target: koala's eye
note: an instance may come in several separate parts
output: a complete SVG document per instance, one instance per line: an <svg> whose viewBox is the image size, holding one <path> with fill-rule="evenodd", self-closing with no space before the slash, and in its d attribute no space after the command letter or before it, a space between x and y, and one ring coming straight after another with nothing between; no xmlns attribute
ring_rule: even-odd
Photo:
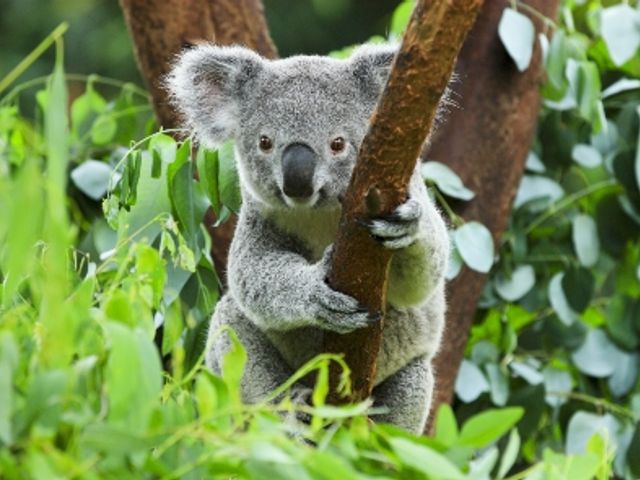
<svg viewBox="0 0 640 480"><path fill-rule="evenodd" d="M330 147L332 152L332 153L336 154L340 153L345 150L346 143L343 137L337 137L331 141Z"/></svg>
<svg viewBox="0 0 640 480"><path fill-rule="evenodd" d="M262 135L259 140L259 149L266 153L271 151L273 147L273 143L271 139L265 135Z"/></svg>

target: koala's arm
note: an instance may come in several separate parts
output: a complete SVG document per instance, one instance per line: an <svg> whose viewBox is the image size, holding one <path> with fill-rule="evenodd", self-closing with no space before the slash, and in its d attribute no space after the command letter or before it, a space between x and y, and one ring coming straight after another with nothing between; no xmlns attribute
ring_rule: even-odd
<svg viewBox="0 0 640 480"><path fill-rule="evenodd" d="M444 220L438 211L428 193L426 187L418 169L416 169L410 183L409 198L419 202L421 210L415 242L407 247L396 251L392 257L387 292L387 301L390 306L400 308L418 306L426 302L439 285L444 282L449 254L449 238Z"/></svg>
<svg viewBox="0 0 640 480"><path fill-rule="evenodd" d="M240 219L231 248L229 264L229 291L247 317L263 330L289 330L305 327L313 327L345 333L365 326L374 321L355 299L329 288L325 281L329 265L329 250L318 263L309 263L297 247L295 239L285 236L259 215L245 212Z"/></svg>

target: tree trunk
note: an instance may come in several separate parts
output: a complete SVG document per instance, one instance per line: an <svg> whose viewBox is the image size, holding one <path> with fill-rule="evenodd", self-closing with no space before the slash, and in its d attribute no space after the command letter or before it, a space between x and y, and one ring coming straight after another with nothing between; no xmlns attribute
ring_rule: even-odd
<svg viewBox="0 0 640 480"><path fill-rule="evenodd" d="M178 128L181 124L176 112L167 100L167 92L162 85L162 80L169 71L172 60L186 46L204 41L215 42L221 45L240 44L253 49L268 58L276 58L277 51L270 37L264 14L261 0L120 0L126 23L132 37L137 63L152 97L152 102L160 125L165 129ZM225 273L228 250L235 227L236 220L235 215L218 228L211 228L216 219L210 209L205 219L212 239L212 255L218 272Z"/></svg>
<svg viewBox="0 0 640 480"><path fill-rule="evenodd" d="M454 86L460 108L454 109L423 155L424 158L440 161L450 166L476 195L472 201L455 205L455 210L467 220L477 220L489 228L497 245L508 221L512 202L523 172L525 162L535 131L540 103L539 86L543 72L539 45L537 41L531 64L525 72L519 72L501 44L497 33L499 21L507 1L486 2L461 53L456 70L460 78L459 84ZM433 412L442 403L451 403L458 370L461 363L480 294L487 277L465 267L457 278L448 285L448 302L447 324L440 352L435 360L437 392L432 407ZM527 4L549 18L554 18L559 0L529 0ZM541 22L532 17L539 32Z"/></svg>
<svg viewBox="0 0 640 480"><path fill-rule="evenodd" d="M406 199L408 185L424 142L435 117L441 97L447 86L458 54L467 33L471 27L483 0L422 0L417 3L382 96L372 117L344 200L338 235L334 244L332 264L329 282L333 288L353 296L373 314L381 316L381 321L371 326L346 335L325 333L324 351L342 353L352 372L353 394L348 398L340 398L334 392L339 379L339 367L332 369L330 376L333 394L330 398L332 402L362 400L371 394L375 372L376 359L380 348L386 292L386 281L391 253L374 241L358 220L372 215L389 214Z"/></svg>

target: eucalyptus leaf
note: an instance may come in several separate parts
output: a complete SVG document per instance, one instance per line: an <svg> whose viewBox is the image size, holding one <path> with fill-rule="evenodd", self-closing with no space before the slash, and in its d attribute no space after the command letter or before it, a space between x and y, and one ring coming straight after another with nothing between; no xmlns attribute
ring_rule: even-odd
<svg viewBox="0 0 640 480"><path fill-rule="evenodd" d="M567 299L562 285L562 281L564 277L564 273L557 273L552 278L548 286L548 296L551 304L559 318L564 324L568 326L574 323L579 318L577 313L571 307Z"/></svg>
<svg viewBox="0 0 640 480"><path fill-rule="evenodd" d="M633 57L640 46L640 13L627 4L620 4L603 9L601 16L601 32L608 49L610 55L615 65L620 66Z"/></svg>
<svg viewBox="0 0 640 480"><path fill-rule="evenodd" d="M512 302L518 300L528 293L532 289L535 284L535 269L530 265L518 265L511 273L510 279L501 272L497 275L495 286L496 291L504 300Z"/></svg>
<svg viewBox="0 0 640 480"><path fill-rule="evenodd" d="M524 175L519 186L514 203L514 208L519 208L525 204L533 200L543 198L548 199L549 202L555 202L564 196L564 190L557 182L547 177L542 176Z"/></svg>
<svg viewBox="0 0 640 480"><path fill-rule="evenodd" d="M579 164L584 167L589 168L594 168L598 166L602 163L602 157L599 151L595 148L589 145L585 144L578 144L573 147L572 154L572 158Z"/></svg>
<svg viewBox="0 0 640 480"><path fill-rule="evenodd" d="M585 267L593 267L596 263L599 257L600 251L600 244L596 224L591 216L581 214L574 217L572 224L572 238L574 249L581 264Z"/></svg>
<svg viewBox="0 0 640 480"><path fill-rule="evenodd" d="M542 371L544 379L545 393L546 391L545 400L551 407L557 408L567 402L568 396L572 390L573 386L573 380L570 373L568 371L548 366Z"/></svg>
<svg viewBox="0 0 640 480"><path fill-rule="evenodd" d="M613 375L618 365L624 362L623 356L624 354L616 345L611 342L604 331L600 329L589 329L586 337L582 345L571 354L572 361L580 371L587 375L600 378L605 378Z"/></svg>
<svg viewBox="0 0 640 480"><path fill-rule="evenodd" d="M467 360L463 360L459 370L455 385L455 392L462 402L469 403L478 398L481 394L490 390L490 386L481 370L473 363Z"/></svg>
<svg viewBox="0 0 640 480"><path fill-rule="evenodd" d="M429 161L422 164L421 169L421 173L424 179L435 183L439 190L451 197L463 200L470 200L474 198L475 194L464 186L462 181L458 175L447 166L439 162L433 161Z"/></svg>
<svg viewBox="0 0 640 480"><path fill-rule="evenodd" d="M519 71L523 71L527 69L531 61L535 39L535 27L529 18L521 13L511 8L506 8L503 12L498 28L498 33L503 45L514 62Z"/></svg>
<svg viewBox="0 0 640 480"><path fill-rule="evenodd" d="M479 222L472 221L466 223L457 229L454 233L454 241L457 249L466 265L475 270L486 274L490 270L494 260L494 246L491 234L487 228Z"/></svg>
<svg viewBox="0 0 640 480"><path fill-rule="evenodd" d="M106 163L90 159L84 162L72 170L70 176L73 182L81 191L94 200L99 200L105 195L108 190L113 172L112 168Z"/></svg>
<svg viewBox="0 0 640 480"><path fill-rule="evenodd" d="M569 421L567 429L565 447L568 454L580 454L585 452L588 443L592 436L597 434L608 440L614 440L617 427L617 423L613 417L609 414L599 415L584 411L576 411Z"/></svg>

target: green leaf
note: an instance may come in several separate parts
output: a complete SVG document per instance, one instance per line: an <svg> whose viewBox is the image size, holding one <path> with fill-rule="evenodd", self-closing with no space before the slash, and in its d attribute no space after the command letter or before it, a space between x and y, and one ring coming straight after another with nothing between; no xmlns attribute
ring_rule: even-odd
<svg viewBox="0 0 640 480"><path fill-rule="evenodd" d="M196 225L193 186L193 163L189 159L191 144L187 141L182 144L176 153L175 160L168 166L167 177L168 187L173 210L177 219L181 232L185 238L190 249L193 251L197 251L197 240L196 236L198 232Z"/></svg>
<svg viewBox="0 0 640 480"><path fill-rule="evenodd" d="M608 86L602 93L602 97L605 98L611 97L624 92L632 90L640 89L640 79L635 79L623 78Z"/></svg>
<svg viewBox="0 0 640 480"><path fill-rule="evenodd" d="M568 371L552 367L553 366L547 366L543 371L544 383L546 394L545 399L546 403L552 407L556 408L562 405L568 401L568 394L572 391L573 385L573 380L571 375Z"/></svg>
<svg viewBox="0 0 640 480"><path fill-rule="evenodd" d="M490 270L494 260L494 246L491 234L487 228L479 222L473 221L466 223L454 231L454 241L460 255L467 265L472 269L482 273L486 273Z"/></svg>
<svg viewBox="0 0 640 480"><path fill-rule="evenodd" d="M446 447L450 447L456 443L459 433L456 419L452 409L447 403L442 403L438 409L435 425L434 439L436 440Z"/></svg>
<svg viewBox="0 0 640 480"><path fill-rule="evenodd" d="M640 12L625 4L620 4L602 10L601 19L601 32L612 60L616 66L621 66L634 56L640 44Z"/></svg>
<svg viewBox="0 0 640 480"><path fill-rule="evenodd" d="M507 375L499 365L495 363L490 363L483 366L489 379L491 401L496 405L501 407L505 405L509 396L509 379Z"/></svg>
<svg viewBox="0 0 640 480"><path fill-rule="evenodd" d="M585 144L576 144L572 150L572 156L573 160L580 165L586 168L594 168L602 164L602 156L599 151L595 148L589 145Z"/></svg>
<svg viewBox="0 0 640 480"><path fill-rule="evenodd" d="M17 366L19 354L18 347L12 334L6 330L0 333L0 444L9 445L13 444L13 433L12 420L14 405L14 372Z"/></svg>
<svg viewBox="0 0 640 480"><path fill-rule="evenodd" d="M558 183L547 177L542 176L524 175L519 186L514 203L514 208L519 208L530 201L543 198L548 199L549 203L557 201L564 196L564 191Z"/></svg>
<svg viewBox="0 0 640 480"><path fill-rule="evenodd" d="M151 339L139 329L133 330L122 324L109 321L106 325L106 332L109 338L110 350L105 376L106 389L109 402L109 409L108 418L110 423L117 426L126 427L131 433L144 432L148 425L149 419L154 407L159 404L159 397L162 386L162 369L156 348Z"/></svg>
<svg viewBox="0 0 640 480"><path fill-rule="evenodd" d="M449 459L433 450L404 438L392 438L388 440L394 451L405 465L428 476L428 478L453 480L464 480L466 477Z"/></svg>
<svg viewBox="0 0 640 480"><path fill-rule="evenodd" d="M463 200L471 200L475 195L472 191L463 186L463 182L457 174L447 166L439 162L429 161L422 164L421 169L421 173L424 179L435 183L439 190L445 194L451 197Z"/></svg>
<svg viewBox="0 0 640 480"><path fill-rule="evenodd" d="M614 439L617 428L616 421L610 414L598 415L589 412L581 411L576 411L569 421L567 428L565 446L567 454L580 454L585 452L588 443L592 436L598 434L609 440Z"/></svg>
<svg viewBox="0 0 640 480"><path fill-rule="evenodd" d="M500 480L506 476L515 463L520 449L521 441L517 430L515 429L511 431L507 445L504 450L499 466L497 475L497 479Z"/></svg>
<svg viewBox="0 0 640 480"><path fill-rule="evenodd" d="M596 224L592 217L582 214L573 218L572 225L572 238L574 249L581 264L585 267L593 267L596 263L599 257L600 249L600 244Z"/></svg>
<svg viewBox="0 0 640 480"><path fill-rule="evenodd" d="M640 189L640 127L639 125L638 132L638 136L636 146L636 152L634 165L635 167L635 171L636 187ZM635 111L640 119L640 104Z"/></svg>
<svg viewBox="0 0 640 480"><path fill-rule="evenodd" d="M535 37L535 27L528 17L510 8L506 8L503 12L498 28L498 33L503 45L514 62L519 71L525 71L528 67L531 61Z"/></svg>
<svg viewBox="0 0 640 480"><path fill-rule="evenodd" d="M98 117L91 127L91 136L92 142L96 145L105 145L111 142L114 138L116 134L118 125L113 116L107 113Z"/></svg>
<svg viewBox="0 0 640 480"><path fill-rule="evenodd" d="M580 61L578 65L577 75L575 85L578 108L583 118L589 121L598 122L599 111L598 111L601 93L601 88L600 75L596 64L589 61ZM598 131L601 128L593 128Z"/></svg>
<svg viewBox="0 0 640 480"><path fill-rule="evenodd" d="M548 286L548 297L550 302L558 317L564 324L568 326L574 323L579 318L577 313L572 309L566 297L562 284L564 276L564 273L560 272L553 276Z"/></svg>
<svg viewBox="0 0 640 480"><path fill-rule="evenodd" d="M558 29L554 34L552 39L545 59L546 73L547 76L552 85L558 90L562 89L566 84L565 69L568 56L568 49L565 31Z"/></svg>
<svg viewBox="0 0 640 480"><path fill-rule="evenodd" d="M616 357L616 366L613 373L608 380L608 384L612 394L616 397L619 398L627 394L633 389L637 382L640 365L640 355L637 353L632 353L620 351Z"/></svg>
<svg viewBox="0 0 640 480"><path fill-rule="evenodd" d="M489 391L489 385L482 371L473 363L465 359L462 361L455 385L455 394L465 403L469 403L475 400L483 393Z"/></svg>
<svg viewBox="0 0 640 480"><path fill-rule="evenodd" d="M600 378L611 376L615 371L617 365L624 360L621 357L622 352L611 342L605 332L600 329L589 329L582 345L576 350L571 355L572 360L578 369L584 374Z"/></svg>
<svg viewBox="0 0 640 480"><path fill-rule="evenodd" d="M594 291L595 284L595 280L592 273L584 267L570 267L563 276L561 282L562 287L569 306L572 310L578 313L582 313L586 309L590 302Z"/></svg>
<svg viewBox="0 0 640 480"><path fill-rule="evenodd" d="M219 216L221 207L220 194L218 186L219 168L219 157L217 151L199 148L196 161L199 175L199 179L210 202L216 216Z"/></svg>
<svg viewBox="0 0 640 480"><path fill-rule="evenodd" d="M221 202L236 214L240 209L241 199L238 174L236 164L234 149L234 145L232 141L228 141L220 147L218 151L219 159L219 172L218 183Z"/></svg>
<svg viewBox="0 0 640 480"><path fill-rule="evenodd" d="M113 172L112 168L107 163L89 159L71 171L70 176L73 182L81 191L94 200L100 200L106 193L109 187Z"/></svg>
<svg viewBox="0 0 640 480"><path fill-rule="evenodd" d="M626 457L629 468L632 474L636 477L640 477L640 456L636 453L640 451L640 422L638 422L635 427L635 430L631 441L628 448Z"/></svg>
<svg viewBox="0 0 640 480"><path fill-rule="evenodd" d="M502 409L491 409L470 418L464 425L461 431L459 440L460 444L476 448L483 448L494 442L516 425L525 412L521 407L510 407Z"/></svg>
<svg viewBox="0 0 640 480"><path fill-rule="evenodd" d="M404 0L393 12L390 29L390 33L398 37L401 37L409 22L412 13L416 3L415 0Z"/></svg>
<svg viewBox="0 0 640 480"><path fill-rule="evenodd" d="M512 272L509 279L501 272L497 275L495 286L496 291L504 300L512 302L518 300L528 293L535 284L535 269L530 265L519 265Z"/></svg>

